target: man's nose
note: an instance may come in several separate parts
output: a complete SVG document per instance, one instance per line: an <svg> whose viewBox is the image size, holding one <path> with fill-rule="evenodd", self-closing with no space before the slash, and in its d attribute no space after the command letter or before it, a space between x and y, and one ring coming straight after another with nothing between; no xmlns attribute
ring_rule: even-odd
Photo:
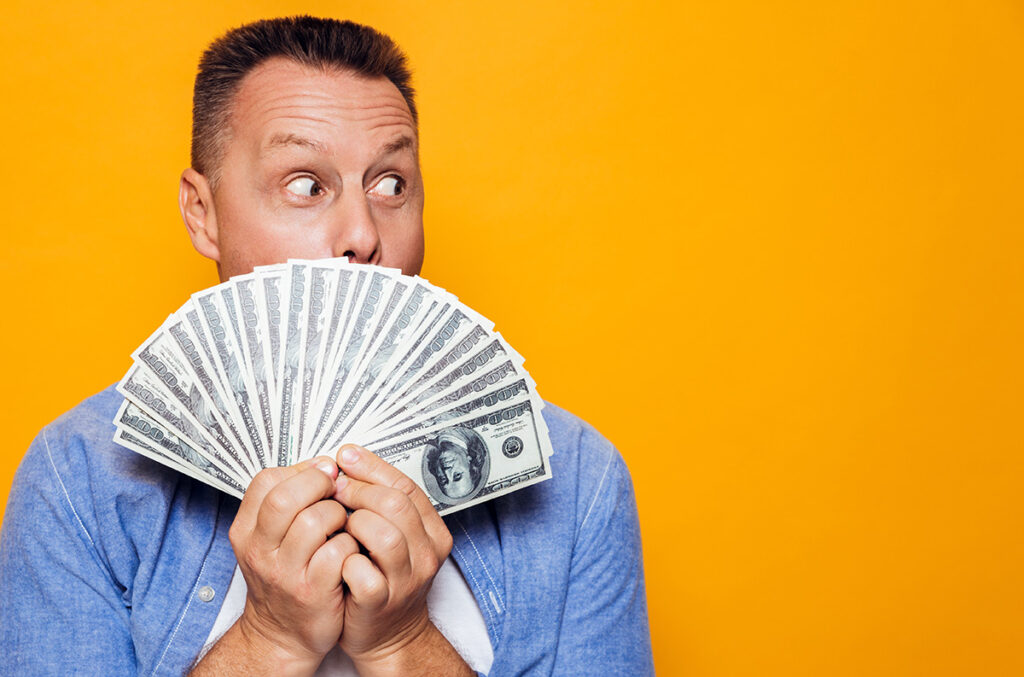
<svg viewBox="0 0 1024 677"><path fill-rule="evenodd" d="M347 256L351 262L374 264L379 262L381 255L381 243L378 228L366 195L361 193L346 195L340 200L332 217L332 256Z"/></svg>

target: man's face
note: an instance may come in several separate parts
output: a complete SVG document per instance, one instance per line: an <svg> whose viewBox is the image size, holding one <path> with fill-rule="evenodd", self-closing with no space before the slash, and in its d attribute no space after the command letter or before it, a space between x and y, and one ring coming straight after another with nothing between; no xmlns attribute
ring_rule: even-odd
<svg viewBox="0 0 1024 677"><path fill-rule="evenodd" d="M217 188L213 191L204 177L188 169L182 178L182 213L198 251L217 261L221 280L250 271L255 266L299 258L349 257L353 261L399 268L407 274L419 273L423 258L423 189L418 160L418 137L412 116L399 90L385 78L367 79L348 72L315 70L282 58L264 62L245 77L234 99Z"/></svg>
<svg viewBox="0 0 1024 677"><path fill-rule="evenodd" d="M453 498L462 498L471 493L473 488L473 481L470 474L470 466L468 454L459 447L447 446L439 455L439 466L447 481L443 488L444 493Z"/></svg>

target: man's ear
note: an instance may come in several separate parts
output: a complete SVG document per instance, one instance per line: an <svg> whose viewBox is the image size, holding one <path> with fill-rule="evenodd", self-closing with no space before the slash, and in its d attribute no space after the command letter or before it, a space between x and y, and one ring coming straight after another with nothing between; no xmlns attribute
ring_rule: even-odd
<svg viewBox="0 0 1024 677"><path fill-rule="evenodd" d="M211 187L206 177L191 167L183 171L180 182L179 207L190 238L195 249L202 255L219 263L220 257L217 223Z"/></svg>

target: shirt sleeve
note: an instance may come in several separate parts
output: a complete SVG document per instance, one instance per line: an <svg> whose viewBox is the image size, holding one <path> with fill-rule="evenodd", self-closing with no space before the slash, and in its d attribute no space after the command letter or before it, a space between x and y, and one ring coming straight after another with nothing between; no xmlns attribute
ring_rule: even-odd
<svg viewBox="0 0 1024 677"><path fill-rule="evenodd" d="M16 474L0 531L0 619L0 674L35 675L90 675L101 665L105 674L134 675L137 669L129 628L130 618L123 587L119 586L101 557L95 538L80 517L90 509L75 502L76 491L66 483L74 480L74 469L65 462L66 456L48 447L45 429L31 446Z"/></svg>
<svg viewBox="0 0 1024 677"><path fill-rule="evenodd" d="M553 674L562 675L600 674L641 676L654 674L648 621L638 514L631 478L620 454L594 431L584 431L580 446L586 446L588 436L601 454L587 454L586 462L595 470L603 465L594 489L588 492L580 505L582 514L572 555L571 570L563 620L560 631Z"/></svg>

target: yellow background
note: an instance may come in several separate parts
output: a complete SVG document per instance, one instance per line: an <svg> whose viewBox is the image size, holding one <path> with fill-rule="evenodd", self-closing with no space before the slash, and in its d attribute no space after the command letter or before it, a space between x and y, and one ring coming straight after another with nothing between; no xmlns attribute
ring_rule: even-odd
<svg viewBox="0 0 1024 677"><path fill-rule="evenodd" d="M0 499L37 429L126 371L131 350L193 291L216 282L213 266L191 251L176 209L177 178L187 161L192 77L201 48L229 27L254 18L309 10L368 22L391 34L410 53L420 94L428 248L424 275L487 315L526 357L543 395L593 423L620 448L633 473L641 514L656 666L663 675L1004 675L1024 673L1022 506L1022 178L1024 163L1024 7L1018 2L507 2L181 2L5 3L0 18L3 248L0 281L3 297Z"/></svg>

